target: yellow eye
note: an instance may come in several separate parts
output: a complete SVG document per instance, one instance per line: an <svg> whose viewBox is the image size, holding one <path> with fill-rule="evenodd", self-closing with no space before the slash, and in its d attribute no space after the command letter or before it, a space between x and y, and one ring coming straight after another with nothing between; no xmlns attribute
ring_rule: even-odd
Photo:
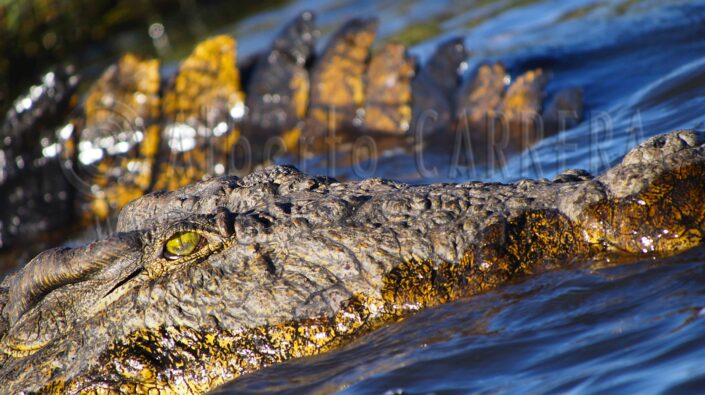
<svg viewBox="0 0 705 395"><path fill-rule="evenodd" d="M201 243L202 237L198 233L190 231L180 232L174 234L165 244L164 253L164 257L168 259L177 259L177 258L190 255L195 252Z"/></svg>

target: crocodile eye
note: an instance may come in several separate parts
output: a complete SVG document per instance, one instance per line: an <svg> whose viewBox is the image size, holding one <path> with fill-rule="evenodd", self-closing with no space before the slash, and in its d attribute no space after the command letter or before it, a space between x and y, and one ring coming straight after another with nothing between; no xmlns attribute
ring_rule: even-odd
<svg viewBox="0 0 705 395"><path fill-rule="evenodd" d="M188 231L175 233L167 240L164 247L163 256L167 259L173 260L190 255L197 251L202 244L203 238L198 232Z"/></svg>

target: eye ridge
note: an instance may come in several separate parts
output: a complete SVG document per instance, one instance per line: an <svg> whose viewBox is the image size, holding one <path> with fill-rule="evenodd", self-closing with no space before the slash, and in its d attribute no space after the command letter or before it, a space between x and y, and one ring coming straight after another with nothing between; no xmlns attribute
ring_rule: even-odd
<svg viewBox="0 0 705 395"><path fill-rule="evenodd" d="M207 243L206 237L205 237L196 231L187 230L176 232L169 237L164 244L162 255L166 260L177 260L194 254L202 249ZM182 248L182 252L178 250Z"/></svg>

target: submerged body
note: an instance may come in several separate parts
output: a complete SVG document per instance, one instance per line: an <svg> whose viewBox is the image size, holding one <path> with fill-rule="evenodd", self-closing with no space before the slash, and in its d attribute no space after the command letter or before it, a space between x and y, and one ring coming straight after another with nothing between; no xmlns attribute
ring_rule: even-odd
<svg viewBox="0 0 705 395"><path fill-rule="evenodd" d="M5 203L0 214L0 248L6 248L78 222L84 226L114 216L126 203L146 193L164 189L171 190L210 176L244 172L285 152L306 157L308 153L344 149L359 139L364 143L376 139L380 146L413 151L425 134L435 134L424 141L453 140L457 129L471 133L475 149L483 151L480 143L487 139L483 116L503 118L498 121L508 129L521 120L542 114L546 78L527 78L541 71L526 71L514 85L506 86L504 69L492 76L481 73L467 77L468 83L461 87L460 72L468 55L462 39L455 38L443 43L425 65L419 66L403 44L392 42L373 52L372 47L378 25L377 19L352 19L331 37L322 54L313 53L317 34L314 14L305 12L286 25L269 49L256 56L251 70L241 76L242 65L237 64L237 41L226 34L202 41L180 65L175 75L161 76L159 61L126 54L91 85L81 106L73 96L77 76L64 73L53 75L50 82L32 88L48 95L35 100L32 95L17 100L18 105L7 116L0 130L12 137L1 142L2 155L12 160L0 162L0 201ZM37 208L46 206L63 215L53 218ZM511 133L511 143L524 141L517 131ZM53 183L40 182L33 174L42 174ZM40 115L48 112L55 115L49 121ZM66 116L73 108L73 118L67 123ZM484 87L478 95L476 85ZM469 109L474 117L465 117Z"/></svg>
<svg viewBox="0 0 705 395"><path fill-rule="evenodd" d="M202 393L243 374L292 358L321 353L341 346L378 327L428 307L489 290L514 279L567 265L605 252L628 254L672 254L700 244L705 226L705 135L695 132L676 132L650 139L626 155L622 163L595 179L580 171L567 171L552 182L524 180L514 184L473 183L412 186L376 179L345 183L305 175L289 167L273 167L242 178L224 177L197 183L170 193L148 194L122 209L116 236L80 248L51 250L40 255L19 272L5 280L1 287L2 319L0 391L88 392L106 390L129 393L154 389L164 393Z"/></svg>

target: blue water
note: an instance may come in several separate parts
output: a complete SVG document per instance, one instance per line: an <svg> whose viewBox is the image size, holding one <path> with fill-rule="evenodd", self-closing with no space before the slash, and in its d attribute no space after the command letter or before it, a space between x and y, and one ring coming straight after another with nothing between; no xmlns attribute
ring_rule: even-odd
<svg viewBox="0 0 705 395"><path fill-rule="evenodd" d="M315 357L296 360L245 376L222 389L228 393L450 394L559 393L705 393L705 247L676 257L644 260L616 266L606 261L587 262L576 268L546 274L479 296L431 309L366 336L340 350ZM301 0L250 18L224 29L240 38L240 53L249 54L268 45L280 22L307 8L318 11L324 45L327 34L350 16L380 16L382 41L420 24L431 23L436 29L411 47L411 52L425 60L439 42L459 34L473 53L468 63L471 69L486 61L503 61L514 75L535 66L552 72L548 94L565 87L580 86L584 90L586 118L579 126L548 138L500 168L455 166L443 152L426 156L426 166L438 170L432 177L420 177L414 158L402 151L388 151L369 175L419 182L486 180L510 181L523 177L550 177L567 168L585 168L596 174L618 161L629 149L649 136L681 128L705 128L705 2L689 1L445 1L423 2ZM348 167L334 169L338 178L360 178ZM330 174L330 168L307 167L311 173Z"/></svg>

